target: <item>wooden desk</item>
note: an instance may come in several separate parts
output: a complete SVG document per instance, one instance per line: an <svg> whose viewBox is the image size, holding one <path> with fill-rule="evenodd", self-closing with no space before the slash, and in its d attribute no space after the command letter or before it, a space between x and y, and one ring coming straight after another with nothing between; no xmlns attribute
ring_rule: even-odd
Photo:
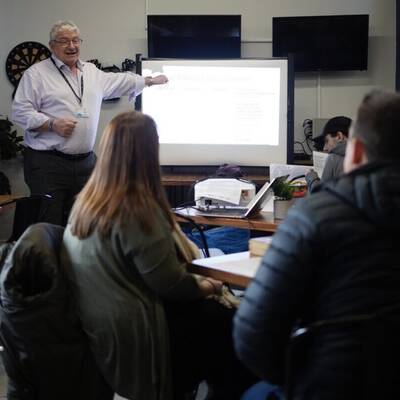
<svg viewBox="0 0 400 400"><path fill-rule="evenodd" d="M215 217L206 217L201 215L200 212L192 208L187 208L175 211L177 222L185 222L185 218L180 218L179 215L191 218L195 222L202 225L208 225L227 226L269 232L276 232L279 221L274 220L272 212L261 212L257 215L248 219L223 218Z"/></svg>
<svg viewBox="0 0 400 400"><path fill-rule="evenodd" d="M13 200L25 196L7 195L0 195L0 213L5 210L15 207L15 203L11 203L6 205L3 205L1 204L5 204Z"/></svg>
<svg viewBox="0 0 400 400"><path fill-rule="evenodd" d="M240 252L242 253L237 253L201 259L193 260L191 265L189 267L189 271L199 275L206 276L244 288L246 287L255 275L261 261L261 257L250 257L249 252Z"/></svg>
<svg viewBox="0 0 400 400"><path fill-rule="evenodd" d="M1 204L11 201L16 198L17 198L22 196L8 195L0 195L0 204Z"/></svg>
<svg viewBox="0 0 400 400"><path fill-rule="evenodd" d="M189 186L200 180L207 178L210 175L200 174L170 174L166 173L162 175L162 184L165 186ZM248 175L243 177L243 179L251 181L258 185L263 185L266 181L268 177L263 175Z"/></svg>
<svg viewBox="0 0 400 400"><path fill-rule="evenodd" d="M15 201L14 203L6 204L8 203L16 198L20 197L22 196L4 195L0 195L0 214L7 214L6 211L13 210L15 207ZM0 239L0 244L3 243L3 239ZM6 222L2 221L0 222L3 224Z"/></svg>

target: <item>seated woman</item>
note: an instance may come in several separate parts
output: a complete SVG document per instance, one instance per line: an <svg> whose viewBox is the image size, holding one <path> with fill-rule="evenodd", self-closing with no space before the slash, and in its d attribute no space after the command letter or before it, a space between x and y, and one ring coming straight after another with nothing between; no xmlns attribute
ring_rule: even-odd
<svg viewBox="0 0 400 400"><path fill-rule="evenodd" d="M239 393L249 382L243 369L235 357L231 339L232 311L213 300L199 300L221 292L222 283L211 279L197 278L186 271L186 264L193 256L193 249L177 228L162 186L160 177L158 136L155 122L148 116L134 111L121 114L114 118L106 128L101 141L98 161L88 182L76 200L64 235L62 256L70 275L80 317L97 362L104 376L116 393L126 398L134 400L179 399L201 379L208 379L227 394L217 398L239 398ZM236 384L229 384L232 378Z"/></svg>

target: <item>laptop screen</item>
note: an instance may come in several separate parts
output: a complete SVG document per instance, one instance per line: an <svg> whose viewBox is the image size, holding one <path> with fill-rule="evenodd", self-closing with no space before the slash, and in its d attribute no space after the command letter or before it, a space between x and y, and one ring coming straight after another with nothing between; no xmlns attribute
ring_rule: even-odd
<svg viewBox="0 0 400 400"><path fill-rule="evenodd" d="M255 197L250 201L247 207L248 209L245 215L247 217L257 212L262 209L265 204L273 195L273 188L276 183L280 181L285 181L289 175L285 175L274 179L269 182L266 182L257 193Z"/></svg>

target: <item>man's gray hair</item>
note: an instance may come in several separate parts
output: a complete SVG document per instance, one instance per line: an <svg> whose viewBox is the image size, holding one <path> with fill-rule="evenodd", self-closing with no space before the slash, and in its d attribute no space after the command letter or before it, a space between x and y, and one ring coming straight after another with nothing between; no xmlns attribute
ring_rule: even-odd
<svg viewBox="0 0 400 400"><path fill-rule="evenodd" d="M69 31L76 31L79 36L80 32L79 29L76 24L71 21L65 20L67 21L64 21L60 20L53 25L50 31L50 41L51 41L55 40L59 32L64 30Z"/></svg>
<svg viewBox="0 0 400 400"><path fill-rule="evenodd" d="M365 96L357 112L357 116L352 126L352 137L360 139L364 144L368 161L393 161L400 162L400 156L399 150L400 142L400 94L394 92L374 90Z"/></svg>

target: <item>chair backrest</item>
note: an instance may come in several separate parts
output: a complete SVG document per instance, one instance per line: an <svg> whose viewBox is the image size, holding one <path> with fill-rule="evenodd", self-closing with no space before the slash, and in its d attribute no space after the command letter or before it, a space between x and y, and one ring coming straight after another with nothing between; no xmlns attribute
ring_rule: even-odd
<svg viewBox="0 0 400 400"><path fill-rule="evenodd" d="M19 238L29 226L35 223L42 222L42 217L49 201L51 201L51 196L46 194L41 195L35 195L27 197L16 198L11 201L15 203L15 211L13 223L12 233L7 242L12 242L18 240Z"/></svg>
<svg viewBox="0 0 400 400"><path fill-rule="evenodd" d="M357 393L357 398L365 400L371 400L389 398L400 398L400 380L398 376L400 369L400 343L399 339L400 329L400 305L396 304L382 309L375 313L371 314L353 315L348 317L331 320L318 321L310 326L296 330L292 335L287 353L285 391L285 400L292 400L294 397L296 377L301 373L309 350L317 337L325 333L339 333L347 335L357 335L357 339L360 345L360 363L362 370L358 371L362 376L362 385L351 390Z"/></svg>

